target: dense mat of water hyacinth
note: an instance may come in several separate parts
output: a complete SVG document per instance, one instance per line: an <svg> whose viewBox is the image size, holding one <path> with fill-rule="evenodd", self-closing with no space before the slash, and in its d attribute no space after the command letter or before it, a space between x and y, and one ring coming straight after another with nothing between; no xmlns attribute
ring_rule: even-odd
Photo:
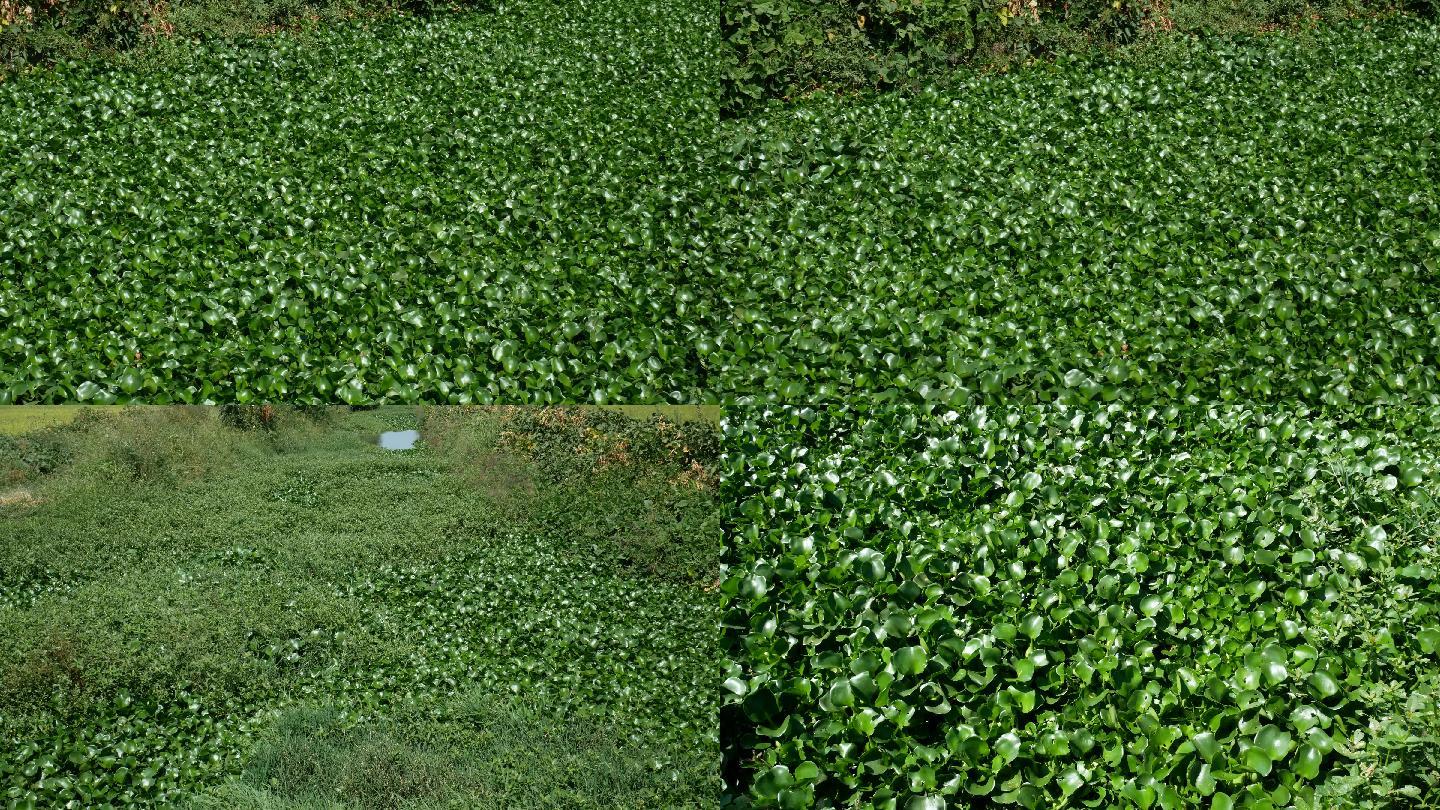
<svg viewBox="0 0 1440 810"><path fill-rule="evenodd" d="M1328 403L1434 400L1440 338L1439 27L1411 19L1343 26L1306 37L1206 42L1160 63L1063 61L1005 75L963 74L924 93L796 99L720 124L715 100L713 10L606 0L582 5L532 4L502 16L467 15L196 49L182 72L74 71L27 76L0 87L0 254L0 400L675 400L828 398L897 389L945 403L1256 398Z"/></svg>

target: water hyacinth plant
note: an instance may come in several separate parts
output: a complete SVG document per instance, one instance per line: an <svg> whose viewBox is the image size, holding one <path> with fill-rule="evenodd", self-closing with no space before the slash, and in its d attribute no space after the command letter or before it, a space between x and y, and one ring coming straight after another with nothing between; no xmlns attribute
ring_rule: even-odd
<svg viewBox="0 0 1440 810"><path fill-rule="evenodd" d="M1040 406L941 408L856 405L759 409L727 417L725 641L730 660L721 725L731 800L739 806L921 808L988 806L1290 807L1387 806L1431 792L1440 774L1431 741L1440 727L1415 705L1433 705L1440 617L1436 443L1440 412L1381 411L1355 421L1299 408L1218 405L1207 409Z"/></svg>
<svg viewBox="0 0 1440 810"><path fill-rule="evenodd" d="M713 9L610 1L582 5L538 2L495 17L475 14L342 28L306 38L196 47L179 73L77 69L0 84L0 226L0 401L219 401L688 402L910 396L941 402L1259 400L1335 404L1434 399L1440 338L1440 204L1435 195L1438 24L1409 18L1337 25L1300 40L1275 37L1194 43L1155 61L1062 60L1007 74L960 74L920 92L856 98L817 94L720 123L715 99Z"/></svg>

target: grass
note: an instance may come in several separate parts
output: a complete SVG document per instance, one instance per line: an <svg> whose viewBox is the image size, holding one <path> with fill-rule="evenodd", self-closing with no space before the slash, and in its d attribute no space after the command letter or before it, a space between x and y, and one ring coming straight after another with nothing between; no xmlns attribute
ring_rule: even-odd
<svg viewBox="0 0 1440 810"><path fill-rule="evenodd" d="M337 807L335 796L347 797L346 806L378 810L395 807L430 808L469 806L568 808L651 807L659 810L675 799L661 780L656 779L646 749L612 735L604 726L556 719L548 713L504 697L479 693L460 696L430 712L407 711L387 720L355 724L333 710L308 708L287 709L266 733L240 777L196 798L193 808L210 808Z"/></svg>
<svg viewBox="0 0 1440 810"><path fill-rule="evenodd" d="M82 409L92 406L74 405L44 406L27 405L0 406L0 434L16 435L34 431L41 428L67 424L77 417Z"/></svg>
<svg viewBox="0 0 1440 810"><path fill-rule="evenodd" d="M718 532L711 495L665 482L689 468L657 461L596 477L576 468L561 482L538 478L503 504L476 484L433 426L480 435L523 435L515 414L473 410L275 411L267 427L233 428L246 414L158 407L115 409L34 433L64 450L47 472L16 465L30 500L0 507L0 744L16 755L0 762L0 792L21 803L286 807L703 807L713 805L718 766L711 689L717 615L710 594ZM418 450L386 453L373 444L380 430L428 425L433 427ZM607 514L613 534L572 532L598 503L620 504ZM512 441L490 451L516 469L543 468L545 457L521 453ZM599 411L563 417L603 434L612 423ZM627 523L654 542L643 548L622 542ZM662 423L613 417L640 435ZM709 555L709 572L673 566ZM653 511L681 530L657 534Z"/></svg>

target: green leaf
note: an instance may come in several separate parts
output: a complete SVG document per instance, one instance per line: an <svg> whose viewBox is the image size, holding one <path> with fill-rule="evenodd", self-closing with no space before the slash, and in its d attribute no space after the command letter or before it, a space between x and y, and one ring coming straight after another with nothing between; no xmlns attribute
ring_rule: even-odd
<svg viewBox="0 0 1440 810"><path fill-rule="evenodd" d="M1323 754L1312 745L1303 745L1298 751L1292 768L1296 774L1304 778L1313 780L1318 777L1320 767L1323 761Z"/></svg>
<svg viewBox="0 0 1440 810"><path fill-rule="evenodd" d="M1014 760L1018 755L1021 743L1019 737L1013 732L1008 732L1000 736L993 747L996 754L1002 761L1007 763Z"/></svg>
<svg viewBox="0 0 1440 810"><path fill-rule="evenodd" d="M878 713L871 709L866 708L861 710L854 715L851 720L851 727L858 732L866 736L870 736L874 733L878 723L882 718Z"/></svg>
<svg viewBox="0 0 1440 810"><path fill-rule="evenodd" d="M1211 773L1211 766L1207 763L1200 766L1197 771L1194 783L1196 789L1203 796L1208 796L1213 793L1217 782Z"/></svg>
<svg viewBox="0 0 1440 810"><path fill-rule="evenodd" d="M1191 738L1196 750L1207 762L1212 761L1218 752L1220 747L1215 735L1211 732L1205 731L1196 734Z"/></svg>
<svg viewBox="0 0 1440 810"><path fill-rule="evenodd" d="M1321 698L1328 698L1334 696L1339 690L1339 686L1335 679L1327 673L1317 670L1310 675L1308 683L1314 692Z"/></svg>
<svg viewBox="0 0 1440 810"><path fill-rule="evenodd" d="M928 657L922 647L912 646L899 649L895 654L893 660L895 670L897 675L919 675L924 671Z"/></svg>
<svg viewBox="0 0 1440 810"><path fill-rule="evenodd" d="M1022 619L1019 626L1019 631L1031 639L1035 639L1039 637L1044 627L1044 621L1043 617L1037 614L1029 614Z"/></svg>
<svg viewBox="0 0 1440 810"><path fill-rule="evenodd" d="M1242 758L1246 768L1261 776L1266 776L1272 771L1273 759L1266 749L1258 746L1252 746L1245 749Z"/></svg>
<svg viewBox="0 0 1440 810"><path fill-rule="evenodd" d="M1427 654L1432 654L1440 650L1440 626L1432 626L1421 629L1416 635L1416 638L1422 651Z"/></svg>
<svg viewBox="0 0 1440 810"><path fill-rule="evenodd" d="M762 773L755 781L752 790L755 795L762 799L775 799L782 789L793 785L795 781L789 769L783 765L776 765Z"/></svg>
<svg viewBox="0 0 1440 810"><path fill-rule="evenodd" d="M1267 724L1259 730L1255 738L1255 746L1265 751L1273 761L1283 760L1293 747L1294 743L1290 734L1276 726Z"/></svg>
<svg viewBox="0 0 1440 810"><path fill-rule="evenodd" d="M861 576L870 581L877 581L885 577L887 571L883 554L873 549L862 549L856 556L856 570Z"/></svg>

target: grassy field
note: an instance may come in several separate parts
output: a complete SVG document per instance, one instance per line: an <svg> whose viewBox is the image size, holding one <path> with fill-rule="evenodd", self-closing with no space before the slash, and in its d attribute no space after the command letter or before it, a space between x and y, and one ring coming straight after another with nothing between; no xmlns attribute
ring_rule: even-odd
<svg viewBox="0 0 1440 810"><path fill-rule="evenodd" d="M66 424L74 420L83 409L93 406L77 405L39 406L12 406L0 407L0 434L17 435L48 427Z"/></svg>
<svg viewBox="0 0 1440 810"><path fill-rule="evenodd" d="M668 424L595 411L206 409L130 408L88 413L66 426L32 431L1 446L0 572L0 797L17 807L178 805L204 808L477 807L558 808L695 808L715 805L718 770L715 710L717 510L713 499L715 430L702 422ZM389 453L374 445L380 430L420 428L419 449Z"/></svg>

